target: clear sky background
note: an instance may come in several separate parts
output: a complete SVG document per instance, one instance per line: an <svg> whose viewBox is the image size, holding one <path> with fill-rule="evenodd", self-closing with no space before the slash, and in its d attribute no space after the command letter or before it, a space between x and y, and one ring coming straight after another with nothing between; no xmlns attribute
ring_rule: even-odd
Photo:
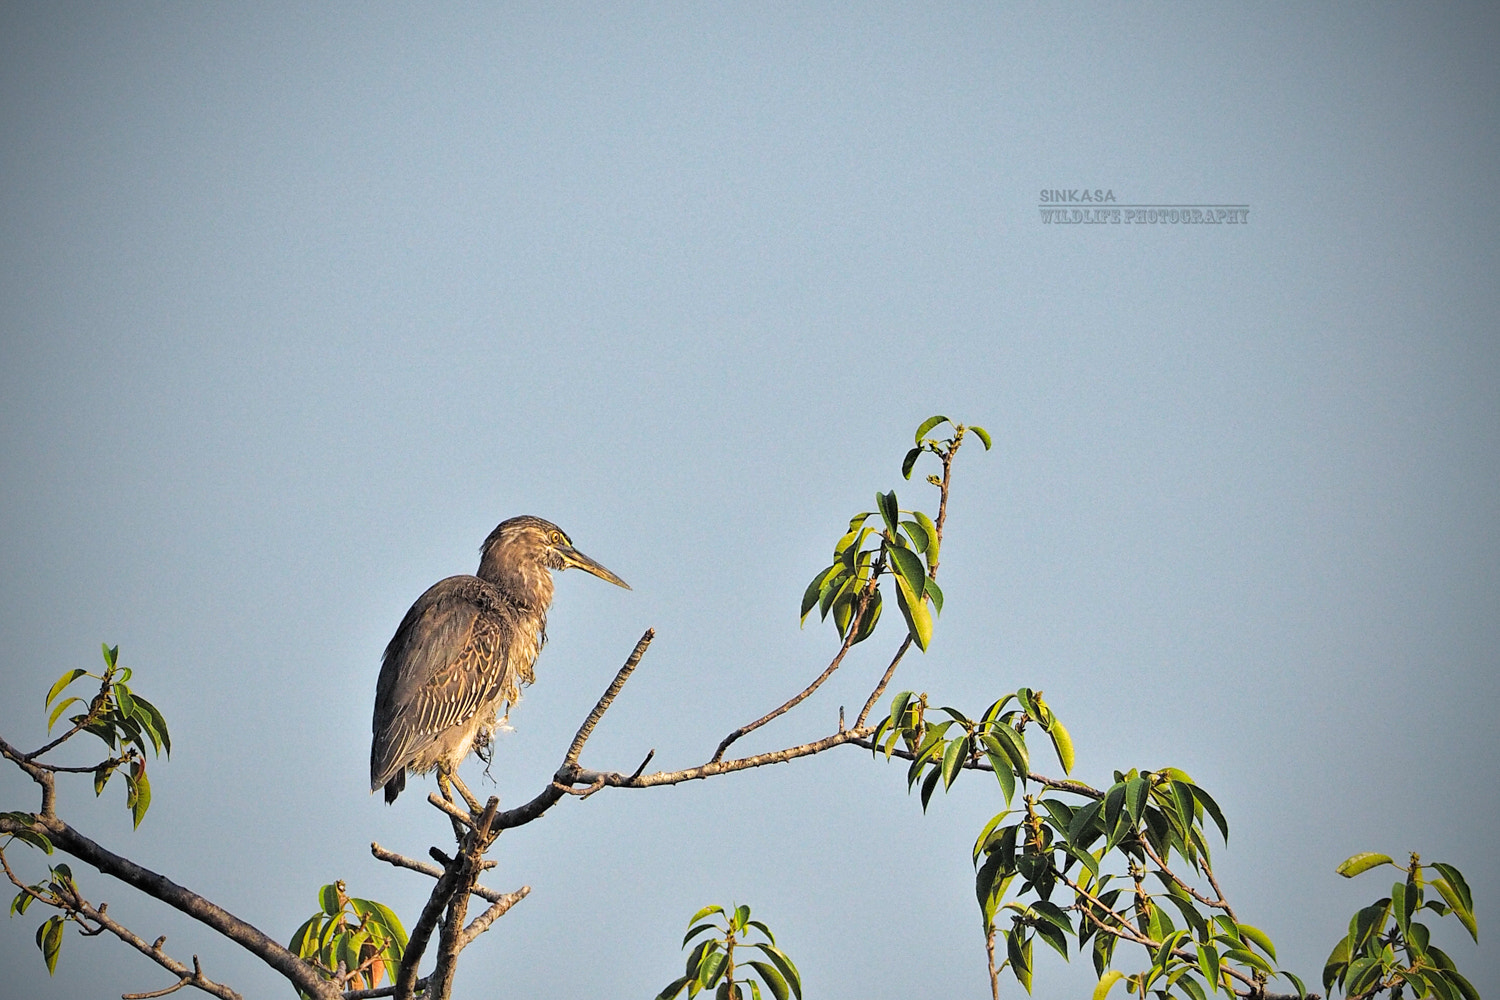
<svg viewBox="0 0 1500 1000"><path fill-rule="evenodd" d="M831 627L797 628L798 598L851 515L894 486L907 506L936 494L898 476L913 428L935 411L990 428L997 447L961 453L942 564L947 606L928 654L912 654L895 683L975 711L1022 684L1043 689L1076 738L1080 778L1108 784L1112 768L1181 766L1219 798L1233 827L1219 863L1242 919L1266 929L1310 985L1352 911L1389 887L1383 875L1344 882L1332 869L1360 849L1452 861L1470 876L1485 944L1437 934L1484 994L1500 993L1495 714L1500 701L1500 174L1500 18L1488 5L1152 7L3 5L0 22L0 733L39 746L47 685L113 643L173 726L175 756L151 767L156 805L133 833L116 787L96 805L84 780L67 790L67 811L83 829L287 940L333 878L413 919L429 885L370 858L371 839L415 856L449 835L418 789L389 808L366 791L370 709L380 653L408 605L433 581L477 567L477 545L506 516L539 513L634 586L628 593L576 572L561 577L538 677L499 743L489 789L514 806L542 789L581 719L646 626L660 637L588 748L590 767L685 766L811 679L837 646ZM706 902L749 902L801 966L809 998L988 995L968 847L1000 800L992 782L967 777L924 817L899 768L853 750L677 789L602 792L503 837L489 885L534 891L464 957L458 996L648 997L680 972L683 921ZM167 986L170 977L114 940L69 938L51 980L32 942L36 911L0 926L4 996L101 997ZM86 894L251 997L289 995L285 982L165 909L85 869ZM1047 188L1109 189L1119 203L1244 203L1247 226L1043 225L1036 205ZM832 732L840 704L855 712L897 640L895 616L814 700L740 746L764 750ZM1038 997L1086 996L1094 975L1039 949ZM0 808L34 808L31 785L6 770Z"/></svg>

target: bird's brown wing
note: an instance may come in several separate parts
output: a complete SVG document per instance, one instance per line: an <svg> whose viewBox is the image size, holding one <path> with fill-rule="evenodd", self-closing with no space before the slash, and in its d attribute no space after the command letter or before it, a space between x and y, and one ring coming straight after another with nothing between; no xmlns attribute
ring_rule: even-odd
<svg viewBox="0 0 1500 1000"><path fill-rule="evenodd" d="M378 683L372 724L371 791L399 777L407 766L449 728L469 720L494 693L502 654L498 623L483 613L474 588L483 584L472 577L451 577L431 587L409 610L385 651Z"/></svg>

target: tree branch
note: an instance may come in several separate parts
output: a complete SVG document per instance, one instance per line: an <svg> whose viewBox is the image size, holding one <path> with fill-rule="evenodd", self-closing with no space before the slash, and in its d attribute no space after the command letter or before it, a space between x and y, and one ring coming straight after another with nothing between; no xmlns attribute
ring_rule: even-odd
<svg viewBox="0 0 1500 1000"><path fill-rule="evenodd" d="M418 872L440 880L445 872L442 868L398 854L372 842L371 851L373 856L394 866ZM492 903L499 902L508 898L511 894L504 894L476 883L470 890L472 894L480 897ZM522 894L529 892L529 887L523 887ZM484 864L493 864L491 861Z"/></svg>
<svg viewBox="0 0 1500 1000"><path fill-rule="evenodd" d="M38 818L36 826L42 829L57 848L148 895L181 911L249 951L287 979L298 989L316 998L335 1000L342 994L332 984L323 979L316 967L304 961L255 927L214 903L157 873L143 867L102 847L55 816ZM185 966L169 970L182 975L187 970Z"/></svg>
<svg viewBox="0 0 1500 1000"><path fill-rule="evenodd" d="M818 689L839 667L843 659L852 647L854 638L858 631L858 622L865 612L870 592L878 583L878 577L872 577L861 599L859 610L847 631L840 649L825 670L802 691L764 716L729 733L719 744L709 763L716 763L721 760L728 747L745 735L761 727L798 705Z"/></svg>
<svg viewBox="0 0 1500 1000"><path fill-rule="evenodd" d="M531 886L523 886L514 892L498 896L484 913L474 919L463 932L459 941L459 950L465 948L476 938L487 930L497 919L505 914L513 906L528 895L531 890Z"/></svg>

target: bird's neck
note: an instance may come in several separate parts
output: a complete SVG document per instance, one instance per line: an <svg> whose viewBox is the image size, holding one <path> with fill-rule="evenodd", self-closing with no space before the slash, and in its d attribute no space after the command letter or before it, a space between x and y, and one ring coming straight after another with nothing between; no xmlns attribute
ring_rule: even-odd
<svg viewBox="0 0 1500 1000"><path fill-rule="evenodd" d="M554 582L550 571L544 566L528 561L518 565L508 565L493 552L485 552L476 575L497 588L508 598L520 607L544 617L552 601L554 592Z"/></svg>

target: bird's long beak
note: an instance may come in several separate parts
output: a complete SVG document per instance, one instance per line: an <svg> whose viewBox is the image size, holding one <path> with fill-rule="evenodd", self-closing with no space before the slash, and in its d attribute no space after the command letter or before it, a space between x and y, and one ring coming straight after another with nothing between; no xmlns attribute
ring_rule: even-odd
<svg viewBox="0 0 1500 1000"><path fill-rule="evenodd" d="M578 568L609 582L628 590L632 589L625 581L596 561L571 546L558 547L558 552L562 557L566 568Z"/></svg>

